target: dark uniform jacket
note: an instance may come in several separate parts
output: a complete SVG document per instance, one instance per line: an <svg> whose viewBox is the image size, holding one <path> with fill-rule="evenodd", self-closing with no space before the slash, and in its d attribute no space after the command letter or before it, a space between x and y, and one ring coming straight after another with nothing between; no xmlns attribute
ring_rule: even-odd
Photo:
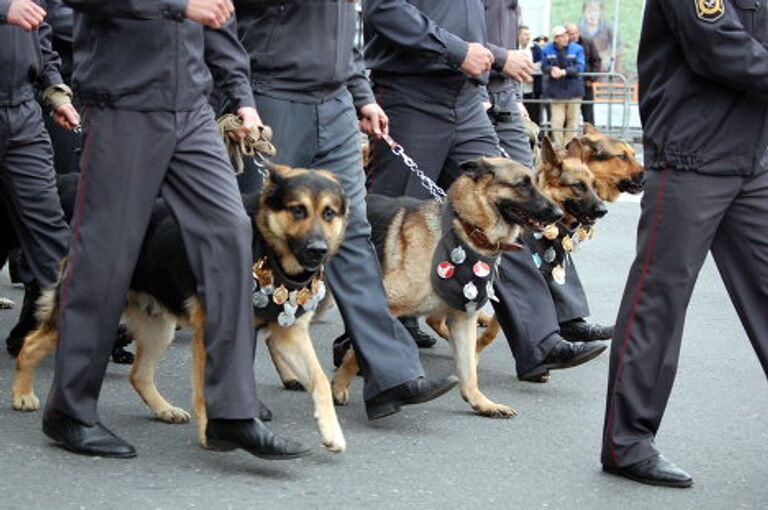
<svg viewBox="0 0 768 510"><path fill-rule="evenodd" d="M254 105L248 74L247 56L236 37L234 16L221 30L212 30L185 18L186 1L180 0L128 0L112 1L90 0L65 0L75 11L74 68L73 84L76 93L85 105L136 111L183 111L195 108L204 103L215 78L217 86L235 108Z"/></svg>
<svg viewBox="0 0 768 510"><path fill-rule="evenodd" d="M656 169L694 170L705 174L742 175L751 173L768 147L768 51L768 4L763 0L717 0L715 4L722 2L723 9L711 9L704 0L648 0L646 9L638 58L640 109L643 124L646 166Z"/></svg>
<svg viewBox="0 0 768 510"><path fill-rule="evenodd" d="M20 28L6 24L5 18L10 4L10 0L0 0L0 106L13 106L34 99L38 87L42 90L51 85L63 83L59 72L60 60L58 56L51 48L51 28L45 21L36 31L27 32ZM44 7L45 2L37 2Z"/></svg>
<svg viewBox="0 0 768 510"><path fill-rule="evenodd" d="M495 45L491 48L494 53L495 60L506 61L506 51L500 55L493 49L497 47L509 50L518 49L519 17L519 9L518 0L485 0L485 21L487 29L487 39L490 44ZM520 95L520 84L497 70L492 70L489 78L488 91L492 93L514 88L516 93Z"/></svg>
<svg viewBox="0 0 768 510"><path fill-rule="evenodd" d="M468 50L468 43L475 42L488 46L496 58L493 66L497 71L503 68L506 58L504 49L487 44L485 20L485 1L479 0L364 0L363 7L366 41L365 58L375 84L404 89L414 94L422 94L425 99L440 101L453 101L455 94L467 84L468 78L460 69ZM483 85L487 84L487 75L473 82Z"/></svg>
<svg viewBox="0 0 768 510"><path fill-rule="evenodd" d="M331 0L235 0L239 37L249 54L254 89L256 93L278 98L304 102L317 102L336 94L344 88L349 88L357 108L375 102L365 71L362 55L354 44L357 17L356 2Z"/></svg>

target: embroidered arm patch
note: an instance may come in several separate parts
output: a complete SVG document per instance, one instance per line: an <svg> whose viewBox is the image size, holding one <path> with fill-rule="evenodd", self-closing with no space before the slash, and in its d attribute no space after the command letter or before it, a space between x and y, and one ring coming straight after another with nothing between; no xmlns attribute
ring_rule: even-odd
<svg viewBox="0 0 768 510"><path fill-rule="evenodd" d="M696 7L697 17L701 20L707 22L715 22L723 16L725 12L725 4L724 0L694 0Z"/></svg>

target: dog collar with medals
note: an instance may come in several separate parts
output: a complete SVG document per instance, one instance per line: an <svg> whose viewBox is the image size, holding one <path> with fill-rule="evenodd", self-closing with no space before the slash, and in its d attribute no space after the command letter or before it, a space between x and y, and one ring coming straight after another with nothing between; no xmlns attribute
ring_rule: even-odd
<svg viewBox="0 0 768 510"><path fill-rule="evenodd" d="M255 263L252 268L253 282L253 301L254 313L261 318L271 321L276 321L281 327L289 327L300 317L305 313L314 311L325 296L326 292L322 266L318 272L308 274L300 281L289 278L282 270L277 263L272 263L272 257L264 256Z"/></svg>
<svg viewBox="0 0 768 510"><path fill-rule="evenodd" d="M566 282L566 266L569 262L570 253L576 251L582 242L594 238L594 227L578 225L570 229L559 223L550 225L541 232L526 235L532 252L534 263L545 278L551 279L556 283L563 286Z"/></svg>
<svg viewBox="0 0 768 510"><path fill-rule="evenodd" d="M497 267L500 262L500 256L488 257L479 253L462 240L456 233L453 227L454 213L450 207L446 207L442 219L443 234L434 251L432 261L431 283L436 294L452 308L470 313L474 313L485 305L489 299L497 300L493 287Z"/></svg>

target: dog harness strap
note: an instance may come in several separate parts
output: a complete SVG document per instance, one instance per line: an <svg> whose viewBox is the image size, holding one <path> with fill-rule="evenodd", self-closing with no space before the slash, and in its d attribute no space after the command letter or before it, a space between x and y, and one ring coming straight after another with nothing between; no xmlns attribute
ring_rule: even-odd
<svg viewBox="0 0 768 510"><path fill-rule="evenodd" d="M461 239L456 233L453 227L454 212L450 206L443 207L442 224L443 235L438 243L433 254L432 263L431 283L436 294L452 308L470 313L474 313L487 303L488 299L495 299L493 284L500 259L498 255L494 257L485 256L479 253Z"/></svg>

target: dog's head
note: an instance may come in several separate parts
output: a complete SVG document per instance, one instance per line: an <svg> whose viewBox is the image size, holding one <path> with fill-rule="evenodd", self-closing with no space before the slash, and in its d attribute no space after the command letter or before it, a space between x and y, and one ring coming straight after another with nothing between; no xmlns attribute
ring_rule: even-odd
<svg viewBox="0 0 768 510"><path fill-rule="evenodd" d="M603 201L614 202L622 192L633 194L641 193L643 187L644 167L637 161L635 150L627 143L616 138L605 135L589 124L584 123L584 136L579 138L584 148L585 161L596 178L598 194Z"/></svg>
<svg viewBox="0 0 768 510"><path fill-rule="evenodd" d="M452 184L448 191L448 199L459 218L481 230L491 243L504 243L513 242L523 228L540 231L547 225L560 219L562 211L542 194L536 186L533 173L523 165L511 160L497 157L491 158L486 157L470 161L462 165L463 174Z"/></svg>
<svg viewBox="0 0 768 510"><path fill-rule="evenodd" d="M584 155L584 149L578 139L571 140L566 147L564 154L557 153L548 137L542 140L542 160L538 180L539 187L546 196L565 211L563 222L568 226L576 224L590 225L607 213L605 205L596 192L596 179L582 159Z"/></svg>
<svg viewBox="0 0 768 510"><path fill-rule="evenodd" d="M317 271L338 249L343 239L347 221L347 200L340 184L330 172L322 170L312 170L271 165L269 169L269 177L262 192L256 220L258 230L278 258L278 262L287 274L297 274Z"/></svg>

